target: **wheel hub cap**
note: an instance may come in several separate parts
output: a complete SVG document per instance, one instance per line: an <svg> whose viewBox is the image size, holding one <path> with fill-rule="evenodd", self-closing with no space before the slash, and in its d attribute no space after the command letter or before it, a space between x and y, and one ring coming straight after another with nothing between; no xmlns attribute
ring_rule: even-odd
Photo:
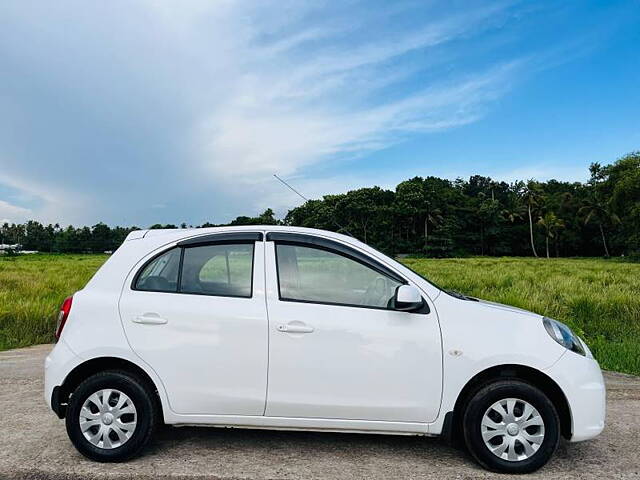
<svg viewBox="0 0 640 480"><path fill-rule="evenodd" d="M107 413L103 415L102 420L103 424L108 425L110 425L113 421L113 415L109 413Z"/></svg>
<svg viewBox="0 0 640 480"><path fill-rule="evenodd" d="M79 414L79 425L85 439L98 448L107 449L112 449L122 446L131 438L135 431L137 424L137 410L132 400L124 393L115 389L102 389L92 394L84 401Z"/></svg>
<svg viewBox="0 0 640 480"><path fill-rule="evenodd" d="M535 454L542 444L545 436L545 425L542 417L535 407L528 402L518 398L506 398L496 402L488 408L482 418L481 427L481 435L486 447L495 455L501 459L513 462L521 461L529 458Z"/></svg>

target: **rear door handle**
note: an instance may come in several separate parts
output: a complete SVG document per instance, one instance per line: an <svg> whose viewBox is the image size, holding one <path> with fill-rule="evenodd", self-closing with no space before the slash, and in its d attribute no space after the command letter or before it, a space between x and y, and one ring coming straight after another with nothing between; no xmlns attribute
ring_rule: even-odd
<svg viewBox="0 0 640 480"><path fill-rule="evenodd" d="M155 313L146 313L146 314L134 317L132 321L136 323L145 324L158 325L167 323L166 319L161 317Z"/></svg>
<svg viewBox="0 0 640 480"><path fill-rule="evenodd" d="M296 322L297 323L293 323L287 324L281 324L277 325L277 330L284 333L312 333L314 330L314 328L305 324Z"/></svg>

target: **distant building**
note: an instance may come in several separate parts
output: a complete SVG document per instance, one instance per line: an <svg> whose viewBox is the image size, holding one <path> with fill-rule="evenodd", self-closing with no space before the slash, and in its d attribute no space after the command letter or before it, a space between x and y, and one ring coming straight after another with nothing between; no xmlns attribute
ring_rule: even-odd
<svg viewBox="0 0 640 480"><path fill-rule="evenodd" d="M31 254L38 253L38 251L22 250L22 245L20 244L0 244L0 254L4 254L8 252L13 252L23 254Z"/></svg>

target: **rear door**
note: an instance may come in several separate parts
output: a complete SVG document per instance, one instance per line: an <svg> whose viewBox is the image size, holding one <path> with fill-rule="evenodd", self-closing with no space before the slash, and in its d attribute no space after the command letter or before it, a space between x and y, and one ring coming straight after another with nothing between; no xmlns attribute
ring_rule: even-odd
<svg viewBox="0 0 640 480"><path fill-rule="evenodd" d="M408 282L396 273L369 258L359 251L320 237L270 232L265 243L270 347L267 416L406 422L429 422L435 419L439 410L442 380L441 337L435 312L426 306L421 312L411 313L392 310L392 300L397 286Z"/></svg>
<svg viewBox="0 0 640 480"><path fill-rule="evenodd" d="M156 371L165 386L172 411L181 414L263 415L265 406L268 352L267 320L264 291L264 255L262 233L235 233L210 235L185 241L149 256L133 271L124 287L120 302L121 319L128 339L134 351Z"/></svg>

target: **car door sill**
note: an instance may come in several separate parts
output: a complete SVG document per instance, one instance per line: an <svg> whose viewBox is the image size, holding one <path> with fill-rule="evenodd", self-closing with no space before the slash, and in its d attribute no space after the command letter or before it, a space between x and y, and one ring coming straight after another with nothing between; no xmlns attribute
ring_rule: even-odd
<svg viewBox="0 0 640 480"><path fill-rule="evenodd" d="M306 418L284 417L249 416L205 415L171 415L171 418L165 418L166 422L175 426L208 426L226 428L238 428L288 430L323 431L363 433L375 433L409 435L429 435L429 423L409 422L375 421L363 420Z"/></svg>

